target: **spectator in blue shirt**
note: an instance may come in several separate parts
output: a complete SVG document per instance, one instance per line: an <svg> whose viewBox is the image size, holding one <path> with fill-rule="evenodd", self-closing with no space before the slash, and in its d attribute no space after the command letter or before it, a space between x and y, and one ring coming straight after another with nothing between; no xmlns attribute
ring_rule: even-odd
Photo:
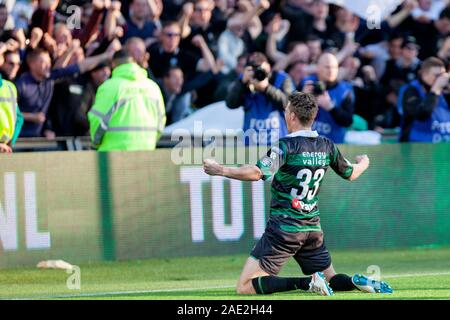
<svg viewBox="0 0 450 320"><path fill-rule="evenodd" d="M55 135L52 129L50 121L47 120L47 113L53 94L55 80L83 73L92 69L101 63L109 60L114 52L111 50L96 56L87 58L78 63L72 64L64 68L55 69L51 70L51 59L48 51L38 48L28 53L26 59L29 70L17 79L16 85L18 93L18 102L25 121L21 133L20 137L38 137L43 136L50 139L54 139Z"/></svg>

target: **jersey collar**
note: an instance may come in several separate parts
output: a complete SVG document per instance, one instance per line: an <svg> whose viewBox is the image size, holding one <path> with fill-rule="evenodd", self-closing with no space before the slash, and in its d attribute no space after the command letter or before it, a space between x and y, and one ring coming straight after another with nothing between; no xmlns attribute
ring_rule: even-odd
<svg viewBox="0 0 450 320"><path fill-rule="evenodd" d="M309 137L314 138L319 136L317 132L318 131L306 130L300 130L293 132L286 136L289 137L298 137L296 136Z"/></svg>

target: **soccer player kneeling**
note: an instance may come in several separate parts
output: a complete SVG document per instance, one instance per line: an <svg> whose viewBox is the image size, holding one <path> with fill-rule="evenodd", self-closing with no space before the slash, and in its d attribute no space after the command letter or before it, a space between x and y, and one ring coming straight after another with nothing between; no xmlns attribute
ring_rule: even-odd
<svg viewBox="0 0 450 320"><path fill-rule="evenodd" d="M244 266L237 285L237 293L242 294L268 294L299 289L327 296L333 295L333 291L348 291L356 289L372 293L392 293L392 289L384 282L373 280L357 273L351 277L345 274L336 274L331 262L331 257L324 243L320 222L318 204L318 192L325 173L329 165L340 177L352 181L358 178L369 166L369 158L365 155L357 156L354 165L345 159L332 141L319 135L310 129L319 110L314 96L300 92L295 92L289 96L285 112L286 125L290 134L279 140L278 146L272 146L264 157L258 161L256 165L244 166L237 168L225 167L210 159L204 160L204 171L210 175L217 175L245 181L252 181L272 179L271 191L272 197L270 214L264 234L254 247ZM300 266L304 274L311 276L286 278L277 276L281 268L290 257L294 258Z"/></svg>

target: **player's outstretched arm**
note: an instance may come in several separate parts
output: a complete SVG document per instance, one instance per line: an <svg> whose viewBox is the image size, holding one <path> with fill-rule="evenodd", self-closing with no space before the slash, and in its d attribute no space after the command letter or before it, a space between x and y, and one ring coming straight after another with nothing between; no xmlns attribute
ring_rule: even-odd
<svg viewBox="0 0 450 320"><path fill-rule="evenodd" d="M353 170L352 174L351 175L348 179L350 181L356 180L364 171L366 171L369 166L370 162L370 161L367 155L359 155L354 159L356 159L356 163L352 164Z"/></svg>
<svg viewBox="0 0 450 320"><path fill-rule="evenodd" d="M206 159L203 161L204 165L204 171L208 174L214 176L223 176L228 178L240 180L245 181L257 181L262 178L262 174L261 170L257 166L253 165L244 166L236 168L226 167L219 164L214 160L210 159Z"/></svg>

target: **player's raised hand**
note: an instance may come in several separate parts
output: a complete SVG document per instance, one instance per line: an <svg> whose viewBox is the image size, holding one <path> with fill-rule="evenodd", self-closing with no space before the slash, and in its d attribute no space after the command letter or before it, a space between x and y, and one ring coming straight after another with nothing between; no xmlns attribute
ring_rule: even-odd
<svg viewBox="0 0 450 320"><path fill-rule="evenodd" d="M370 163L368 156L364 154L365 155L358 155L355 157L356 163L352 163L353 171L351 175L348 179L349 181L353 181L359 178L359 176L365 172L368 168Z"/></svg>
<svg viewBox="0 0 450 320"><path fill-rule="evenodd" d="M355 157L355 159L358 164L362 164L367 165L367 167L369 166L370 162L370 161L367 155L365 154L363 155L359 155Z"/></svg>
<svg viewBox="0 0 450 320"><path fill-rule="evenodd" d="M223 166L217 163L215 160L211 159L206 159L203 161L204 167L204 172L208 174L209 175L215 176L220 175L218 176L223 175Z"/></svg>

